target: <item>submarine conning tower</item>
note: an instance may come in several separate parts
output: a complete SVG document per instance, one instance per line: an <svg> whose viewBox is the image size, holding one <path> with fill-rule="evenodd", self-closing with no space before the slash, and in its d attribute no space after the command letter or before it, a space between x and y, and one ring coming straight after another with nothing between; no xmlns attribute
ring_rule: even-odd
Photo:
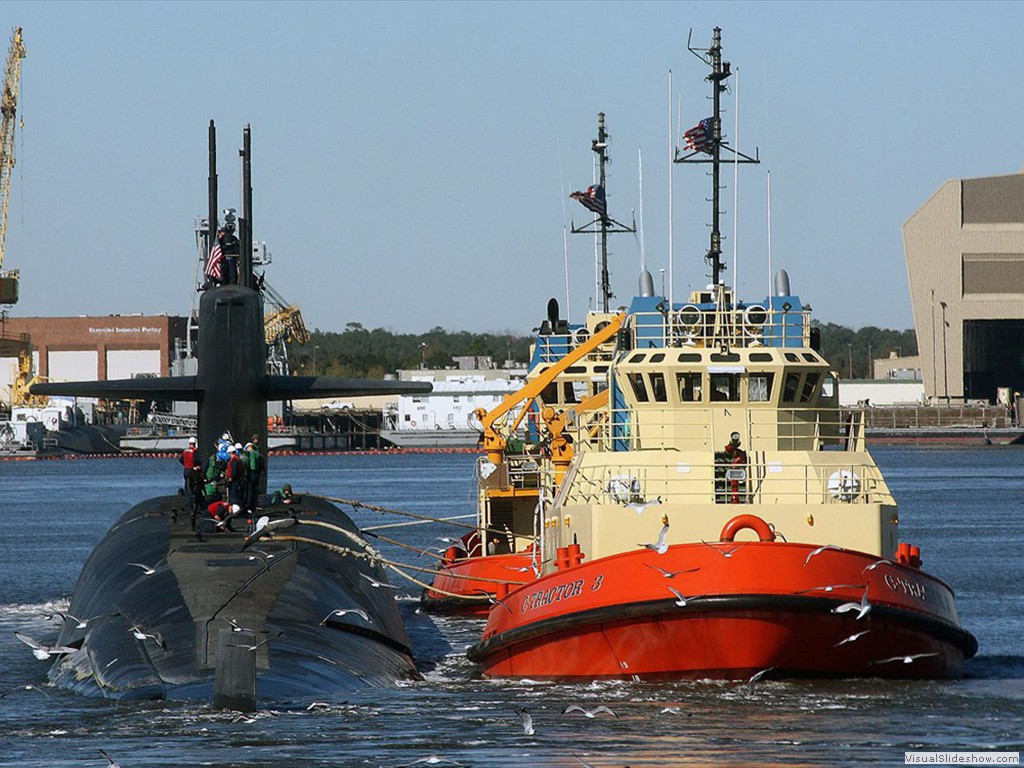
<svg viewBox="0 0 1024 768"><path fill-rule="evenodd" d="M254 434L260 436L262 445L266 445L266 404L261 394L266 376L266 348L263 342L263 317L262 298L257 291L237 285L227 285L205 290L199 302L199 328L196 384L201 393L199 398L198 441L202 451L209 451L221 434L227 430L237 441L245 443ZM239 343L241 339L258 338L260 343L253 344Z"/></svg>

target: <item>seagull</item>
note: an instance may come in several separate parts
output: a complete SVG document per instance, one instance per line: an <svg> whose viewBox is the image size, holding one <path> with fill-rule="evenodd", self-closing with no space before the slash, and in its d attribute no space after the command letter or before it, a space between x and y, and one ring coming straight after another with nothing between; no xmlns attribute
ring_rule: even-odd
<svg viewBox="0 0 1024 768"><path fill-rule="evenodd" d="M723 550L718 548L715 543L712 543L702 540L702 543L726 558L731 558L736 551L744 546L748 542L744 542L728 550Z"/></svg>
<svg viewBox="0 0 1024 768"><path fill-rule="evenodd" d="M872 606L868 601L869 586L866 586L862 598L858 603L850 602L844 603L832 609L832 612L837 614L852 611L859 611L856 617L857 621L867 615L871 610Z"/></svg>
<svg viewBox="0 0 1024 768"><path fill-rule="evenodd" d="M570 704L562 710L562 715L578 711L588 718L594 718L599 714L608 714L618 719L619 716L607 706L601 705L589 710L577 704Z"/></svg>
<svg viewBox="0 0 1024 768"><path fill-rule="evenodd" d="M835 584L837 585L832 585L809 588L793 593L796 594L805 594L816 591L822 591L828 593L832 592L837 589L850 588L854 588L859 589L864 587L865 585L861 584L857 585L851 584Z"/></svg>
<svg viewBox="0 0 1024 768"><path fill-rule="evenodd" d="M869 565L862 570L862 574L873 570L882 565L891 565L892 563L887 559L880 559Z"/></svg>
<svg viewBox="0 0 1024 768"><path fill-rule="evenodd" d="M403 764L402 768L411 768L411 766L420 765L438 765L459 766L463 766L464 764L458 762L444 757L432 755L428 757L419 759L407 764Z"/></svg>
<svg viewBox="0 0 1024 768"><path fill-rule="evenodd" d="M868 629L851 635L838 642L831 647L836 648L842 645L853 642L870 632L872 630Z"/></svg>
<svg viewBox="0 0 1024 768"><path fill-rule="evenodd" d="M535 734L535 729L533 725L533 720L529 713L524 708L520 708L516 711L520 718L523 727L524 735L530 736Z"/></svg>
<svg viewBox="0 0 1024 768"><path fill-rule="evenodd" d="M681 607L685 607L690 599L692 599L693 595L689 598L682 595L679 591L672 587L669 587L669 589L672 593L676 595L678 599L673 603L676 605Z"/></svg>
<svg viewBox="0 0 1024 768"><path fill-rule="evenodd" d="M306 711L321 710L325 710L330 708L330 704L324 702L313 701L308 707L307 705Z"/></svg>
<svg viewBox="0 0 1024 768"><path fill-rule="evenodd" d="M624 506L628 509L634 510L638 515L643 514L648 507L657 506L661 505L663 503L661 497L659 496L654 499L645 501L643 500L629 502Z"/></svg>
<svg viewBox="0 0 1024 768"><path fill-rule="evenodd" d="M247 644L227 644L231 647L236 647L243 648L253 653L257 648L269 642L269 637L251 645Z"/></svg>
<svg viewBox="0 0 1024 768"><path fill-rule="evenodd" d="M250 632L254 633L257 631L252 629L243 627L239 625L236 621L230 618L227 618L226 621L230 624L232 632Z"/></svg>
<svg viewBox="0 0 1024 768"><path fill-rule="evenodd" d="M120 765L116 762L103 750L99 749L100 754L107 760L108 764L108 768L120 768Z"/></svg>
<svg viewBox="0 0 1024 768"><path fill-rule="evenodd" d="M147 633L136 625L132 625L130 629L133 635L137 640L144 641L148 638L153 640L162 648L166 648L164 641L160 633Z"/></svg>
<svg viewBox="0 0 1024 768"><path fill-rule="evenodd" d="M363 573L358 574L368 581L375 588L382 588L397 589L397 587L383 582L378 581L372 577Z"/></svg>
<svg viewBox="0 0 1024 768"><path fill-rule="evenodd" d="M655 565L644 563L649 567L661 573L666 579L671 579L678 575L693 572L700 570L699 567L681 570L672 572L661 568Z"/></svg>
<svg viewBox="0 0 1024 768"><path fill-rule="evenodd" d="M15 692L24 690L27 691L31 690L43 694L45 697L50 698L49 694L43 689L31 684L27 684L14 687L0 695L0 700Z"/></svg>
<svg viewBox="0 0 1024 768"><path fill-rule="evenodd" d="M659 534L657 541L653 543L637 544L655 552L660 555L664 554L668 550L667 537L669 529L669 521L667 515L663 515L662 520L663 526Z"/></svg>
<svg viewBox="0 0 1024 768"><path fill-rule="evenodd" d="M131 562L126 564L128 565L135 566L141 568L146 576L152 575L156 572L156 568L140 563Z"/></svg>
<svg viewBox="0 0 1024 768"><path fill-rule="evenodd" d="M61 621L66 622L70 620L75 622L75 629L85 629L89 620L84 620L67 613L55 611L51 614L45 615L43 618L47 620L52 620L58 617Z"/></svg>
<svg viewBox="0 0 1024 768"><path fill-rule="evenodd" d="M50 656L70 653L74 653L77 649L65 646L49 646L41 643L28 636L16 631L14 633L16 637L31 648L34 656L40 660L47 660Z"/></svg>
<svg viewBox="0 0 1024 768"><path fill-rule="evenodd" d="M811 551L808 555L805 561L805 567L810 563L811 558L827 550L841 551L845 551L845 549L835 545L827 544Z"/></svg>
<svg viewBox="0 0 1024 768"><path fill-rule="evenodd" d="M773 666L755 673L747 682L747 695L749 696L753 695L755 685L769 672L777 668Z"/></svg>
<svg viewBox="0 0 1024 768"><path fill-rule="evenodd" d="M261 557L269 560L275 557L277 553L268 553L262 550L256 549L250 550L255 554L248 557L249 560L255 560L259 557Z"/></svg>
<svg viewBox="0 0 1024 768"><path fill-rule="evenodd" d="M282 518L274 521L270 521L269 516L264 515L258 520L254 531L245 538L243 542L243 550L248 547L251 543L266 535L278 530L296 525L298 521L293 517Z"/></svg>
<svg viewBox="0 0 1024 768"><path fill-rule="evenodd" d="M683 710L679 707L676 707L666 707L661 710L659 714L665 714L680 715L684 714ZM688 718L693 716L692 712L685 713Z"/></svg>
<svg viewBox="0 0 1024 768"><path fill-rule="evenodd" d="M895 662L901 662L908 665L917 659L940 656L941 654L937 652L932 652L930 653L921 653L903 656L897 656L872 662L872 664L881 664Z"/></svg>
<svg viewBox="0 0 1024 768"><path fill-rule="evenodd" d="M514 613L504 601L496 596L482 589L477 589L476 592L485 596L490 604L493 605L500 604L510 615L514 615Z"/></svg>
<svg viewBox="0 0 1024 768"><path fill-rule="evenodd" d="M362 609L335 609L324 618L320 623L322 625L326 624L326 622L334 616L341 617L351 613L361 617L365 621L370 624L374 623Z"/></svg>

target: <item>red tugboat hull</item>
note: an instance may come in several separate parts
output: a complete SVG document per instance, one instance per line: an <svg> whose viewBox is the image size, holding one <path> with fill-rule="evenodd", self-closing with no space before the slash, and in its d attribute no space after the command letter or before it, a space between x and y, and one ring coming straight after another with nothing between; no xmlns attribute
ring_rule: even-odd
<svg viewBox="0 0 1024 768"><path fill-rule="evenodd" d="M439 563L440 572L433 580L431 587L424 589L421 598L421 605L427 612L465 616L487 616L492 604L487 598L503 599L512 590L534 579L532 568L534 557L531 552L470 557L456 559L449 555Z"/></svg>
<svg viewBox="0 0 1024 768"><path fill-rule="evenodd" d="M957 676L962 661L977 652L977 640L959 625L951 588L916 568L849 551L775 542L675 544L663 556L647 550L618 554L556 572L517 589L492 608L482 641L468 652L470 659L480 664L486 676L560 680L608 678L656 680L706 678L742 679L767 668L780 676L856 676L942 678ZM662 571L680 573L668 579Z"/></svg>

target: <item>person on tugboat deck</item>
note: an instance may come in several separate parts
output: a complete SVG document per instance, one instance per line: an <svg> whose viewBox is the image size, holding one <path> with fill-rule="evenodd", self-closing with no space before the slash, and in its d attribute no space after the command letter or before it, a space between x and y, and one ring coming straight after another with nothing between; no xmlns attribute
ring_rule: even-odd
<svg viewBox="0 0 1024 768"><path fill-rule="evenodd" d="M745 468L747 461L747 454L741 447L741 435L737 432L732 432L730 436L730 442L726 445L724 449L728 461L735 469ZM729 503L742 503L740 492L740 488L741 484L739 479L735 477L730 480L730 494Z"/></svg>

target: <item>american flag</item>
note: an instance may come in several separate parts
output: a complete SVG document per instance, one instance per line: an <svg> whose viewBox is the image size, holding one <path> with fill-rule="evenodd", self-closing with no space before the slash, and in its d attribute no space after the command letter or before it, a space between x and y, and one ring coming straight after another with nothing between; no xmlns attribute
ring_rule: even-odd
<svg viewBox="0 0 1024 768"><path fill-rule="evenodd" d="M219 243L215 243L210 253L204 272L206 276L218 281L222 280L222 251Z"/></svg>
<svg viewBox="0 0 1024 768"><path fill-rule="evenodd" d="M713 143L713 118L710 117L703 120L696 126L685 132L684 136L687 148L690 150L699 151L711 154Z"/></svg>
<svg viewBox="0 0 1024 768"><path fill-rule="evenodd" d="M603 217L607 215L607 208L604 187L601 185L592 185L584 192L577 191L570 194L570 198L577 200L586 208Z"/></svg>

